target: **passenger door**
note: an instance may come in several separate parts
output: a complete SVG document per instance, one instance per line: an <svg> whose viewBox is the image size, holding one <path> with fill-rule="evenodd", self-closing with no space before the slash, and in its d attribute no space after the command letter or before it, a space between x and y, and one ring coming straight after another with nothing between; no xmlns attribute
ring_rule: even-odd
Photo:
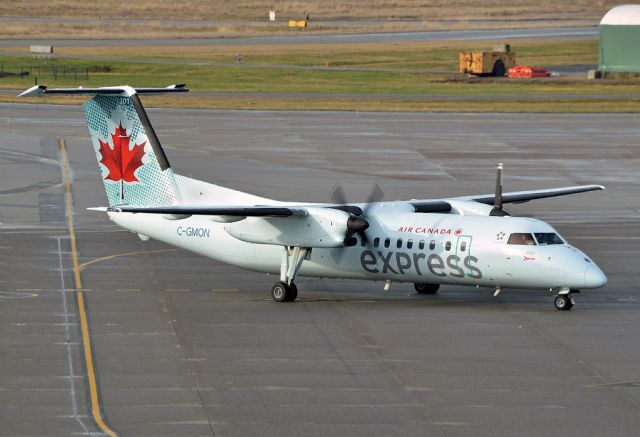
<svg viewBox="0 0 640 437"><path fill-rule="evenodd" d="M467 257L471 256L472 236L468 235L462 235L458 237L456 245L456 253L457 266L467 275L471 275L472 271L467 267L465 267L465 262L464 262Z"/></svg>

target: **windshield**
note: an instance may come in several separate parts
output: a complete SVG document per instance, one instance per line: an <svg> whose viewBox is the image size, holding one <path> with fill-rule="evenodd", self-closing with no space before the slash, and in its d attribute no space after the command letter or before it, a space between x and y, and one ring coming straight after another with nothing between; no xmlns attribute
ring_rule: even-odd
<svg viewBox="0 0 640 437"><path fill-rule="evenodd" d="M539 245L545 245L564 244L564 241L555 233L534 233L535 237Z"/></svg>
<svg viewBox="0 0 640 437"><path fill-rule="evenodd" d="M533 237L530 233L512 233L509 237L507 244L514 245L534 245L536 244Z"/></svg>

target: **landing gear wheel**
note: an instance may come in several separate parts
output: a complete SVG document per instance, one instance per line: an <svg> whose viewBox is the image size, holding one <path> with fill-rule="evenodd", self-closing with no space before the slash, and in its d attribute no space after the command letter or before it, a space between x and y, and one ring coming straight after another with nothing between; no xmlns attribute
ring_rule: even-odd
<svg viewBox="0 0 640 437"><path fill-rule="evenodd" d="M287 295L290 291L289 287L286 283L282 282L277 282L272 286L271 291L272 299L276 302L285 302Z"/></svg>
<svg viewBox="0 0 640 437"><path fill-rule="evenodd" d="M284 282L276 282L271 289L271 293L272 299L276 302L290 302L296 299L298 292L297 288L293 282L290 286Z"/></svg>
<svg viewBox="0 0 640 437"><path fill-rule="evenodd" d="M574 304L573 300L570 295L556 295L554 298L554 305L557 310L561 310L566 311L570 310L573 306Z"/></svg>
<svg viewBox="0 0 640 437"><path fill-rule="evenodd" d="M296 300L298 294L298 290L296 285L292 282L289 287L290 288L290 292L288 296L286 301L288 302L292 302Z"/></svg>
<svg viewBox="0 0 640 437"><path fill-rule="evenodd" d="M418 294L436 294L438 290L440 285L438 284L418 283L414 283L414 288Z"/></svg>

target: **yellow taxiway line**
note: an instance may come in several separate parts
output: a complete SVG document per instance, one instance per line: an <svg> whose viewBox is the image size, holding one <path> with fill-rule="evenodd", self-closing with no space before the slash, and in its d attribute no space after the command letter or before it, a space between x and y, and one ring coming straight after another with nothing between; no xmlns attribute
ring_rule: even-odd
<svg viewBox="0 0 640 437"><path fill-rule="evenodd" d="M94 259L81 264L79 264L79 269L82 270L89 266L100 262L105 261L119 257L138 255L168 252L178 251L183 249L176 248L174 249L161 249L145 251L140 251L121 253L114 254Z"/></svg>
<svg viewBox="0 0 640 437"><path fill-rule="evenodd" d="M65 201L68 227L71 244L72 257L77 301L81 327L83 349L87 374L90 395L92 416L97 425L103 432L112 437L118 436L104 421L101 414L101 409L97 383L93 361L92 347L88 324L84 293L81 280L75 233L73 222L73 208L69 164L66 146L64 139L59 140L61 153L65 187Z"/></svg>

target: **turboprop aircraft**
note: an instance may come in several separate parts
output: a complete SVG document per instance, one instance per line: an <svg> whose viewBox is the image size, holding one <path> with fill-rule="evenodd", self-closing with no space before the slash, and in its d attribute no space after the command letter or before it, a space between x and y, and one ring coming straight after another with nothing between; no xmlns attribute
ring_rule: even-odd
<svg viewBox="0 0 640 437"><path fill-rule="evenodd" d="M604 287L607 277L588 256L568 243L552 226L538 219L510 216L503 208L503 203L523 203L531 200L605 189L599 184L516 192L502 193L502 165L498 167L495 193L438 199L381 201L377 187L367 203L345 202L341 189L335 190L332 203L282 202L253 195L197 180L174 173L138 95L187 92L185 85L172 85L166 88L134 88L127 86L92 88L62 88L32 87L19 96L40 96L65 94L93 96L83 104L89 131L110 206L91 209L105 212L112 221L146 241L151 238L245 269L280 275L270 290L275 302L293 302L299 293L294 281L299 276L358 279L385 282L385 290L394 282L411 282L419 294L434 294L442 284L493 287L496 296L504 288L546 289L555 293L554 304L558 310L570 310L574 304L572 294L580 290Z"/></svg>

